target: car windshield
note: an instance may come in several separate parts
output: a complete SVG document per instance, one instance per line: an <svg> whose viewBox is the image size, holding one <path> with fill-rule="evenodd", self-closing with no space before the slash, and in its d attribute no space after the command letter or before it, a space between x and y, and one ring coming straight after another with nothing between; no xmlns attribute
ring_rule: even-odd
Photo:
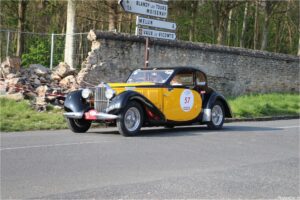
<svg viewBox="0 0 300 200"><path fill-rule="evenodd" d="M171 75L172 74L174 70L145 70L137 69L139 70L135 70L130 76L127 81L127 83L133 83L146 82L161 83L165 83Z"/></svg>

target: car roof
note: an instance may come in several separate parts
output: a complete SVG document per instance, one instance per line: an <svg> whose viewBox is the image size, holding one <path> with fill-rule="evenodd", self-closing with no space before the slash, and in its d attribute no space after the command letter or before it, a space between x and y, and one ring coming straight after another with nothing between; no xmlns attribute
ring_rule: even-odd
<svg viewBox="0 0 300 200"><path fill-rule="evenodd" d="M203 71L195 67L187 66L175 66L171 67L159 67L155 68L157 67L145 68L138 68L141 70L172 70L177 71L188 70L195 71L199 71L205 74Z"/></svg>

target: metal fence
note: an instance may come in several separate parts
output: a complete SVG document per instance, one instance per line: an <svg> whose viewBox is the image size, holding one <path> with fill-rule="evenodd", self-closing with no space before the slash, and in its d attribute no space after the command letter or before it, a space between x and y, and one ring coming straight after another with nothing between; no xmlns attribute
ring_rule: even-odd
<svg viewBox="0 0 300 200"><path fill-rule="evenodd" d="M51 69L56 66L59 62L64 60L64 54L65 40L66 34L57 34L22 32L22 35L24 39L24 46L23 51L21 57L22 61L22 65L27 65L35 63L38 63L50 68ZM11 30L0 30L0 63L8 56L16 56L17 38L18 32ZM87 33L73 33L74 41L74 53L73 51L74 67L79 68L82 62L87 56L90 49L90 43L87 38Z"/></svg>

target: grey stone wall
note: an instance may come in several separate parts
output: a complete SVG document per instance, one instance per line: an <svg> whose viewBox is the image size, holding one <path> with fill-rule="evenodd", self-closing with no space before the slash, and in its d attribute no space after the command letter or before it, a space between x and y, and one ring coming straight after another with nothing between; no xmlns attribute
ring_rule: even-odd
<svg viewBox="0 0 300 200"><path fill-rule="evenodd" d="M225 95L239 95L249 93L282 92L299 92L299 57L290 55L280 54L230 47L179 41L166 41L150 39L150 67L185 66L191 66L202 69L208 76L209 85ZM145 39L135 36L95 31L91 31L88 37L92 42L92 49L82 67L78 80L82 84L96 84L102 81L107 82L118 82L123 81L127 78L131 71L144 66L144 59Z"/></svg>

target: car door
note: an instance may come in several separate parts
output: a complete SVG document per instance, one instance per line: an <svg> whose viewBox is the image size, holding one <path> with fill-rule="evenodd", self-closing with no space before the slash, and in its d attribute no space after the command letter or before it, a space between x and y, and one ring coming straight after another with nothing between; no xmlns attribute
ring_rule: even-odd
<svg viewBox="0 0 300 200"><path fill-rule="evenodd" d="M174 76L170 82L168 87L163 89L163 108L164 114L167 120L180 122L189 121L194 119L200 114L202 105L202 100L200 94L195 89L195 76L193 71L181 71Z"/></svg>

